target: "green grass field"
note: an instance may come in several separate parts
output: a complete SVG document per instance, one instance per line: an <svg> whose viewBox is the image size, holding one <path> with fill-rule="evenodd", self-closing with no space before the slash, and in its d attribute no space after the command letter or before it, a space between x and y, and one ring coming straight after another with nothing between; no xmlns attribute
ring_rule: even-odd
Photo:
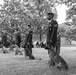
<svg viewBox="0 0 76 75"><path fill-rule="evenodd" d="M62 47L61 50L61 54L60 55L67 61L69 68L69 70L67 71L61 71L55 68L49 68L47 63L49 59L48 55L47 50L39 48L34 48L33 50L33 54L36 58L36 60L29 60L27 57L27 59L23 56L25 55L13 55L16 53L12 52L11 52L7 54L2 54L4 53L0 52L0 75L76 75L76 47ZM37 58L41 58L43 60L37 60Z"/></svg>

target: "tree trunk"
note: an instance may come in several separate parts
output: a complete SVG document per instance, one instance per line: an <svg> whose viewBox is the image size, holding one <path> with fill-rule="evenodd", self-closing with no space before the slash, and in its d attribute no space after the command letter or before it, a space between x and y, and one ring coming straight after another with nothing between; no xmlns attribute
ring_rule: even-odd
<svg viewBox="0 0 76 75"><path fill-rule="evenodd" d="M68 40L71 46L71 43L72 45L71 40Z"/></svg>
<svg viewBox="0 0 76 75"><path fill-rule="evenodd" d="M13 50L13 45L12 47L13 39L13 35L11 35L10 47L10 50Z"/></svg>
<svg viewBox="0 0 76 75"><path fill-rule="evenodd" d="M40 29L40 42L42 41L42 34L41 33L42 33Z"/></svg>
<svg viewBox="0 0 76 75"><path fill-rule="evenodd" d="M69 41L70 45L72 44L70 39L68 38L66 39Z"/></svg>

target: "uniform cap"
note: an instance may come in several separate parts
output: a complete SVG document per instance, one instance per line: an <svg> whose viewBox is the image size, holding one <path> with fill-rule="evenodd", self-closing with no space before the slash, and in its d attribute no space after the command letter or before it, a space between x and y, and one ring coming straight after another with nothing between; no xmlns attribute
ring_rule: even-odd
<svg viewBox="0 0 76 75"><path fill-rule="evenodd" d="M52 13L48 13L48 15L52 15L54 18L54 14Z"/></svg>

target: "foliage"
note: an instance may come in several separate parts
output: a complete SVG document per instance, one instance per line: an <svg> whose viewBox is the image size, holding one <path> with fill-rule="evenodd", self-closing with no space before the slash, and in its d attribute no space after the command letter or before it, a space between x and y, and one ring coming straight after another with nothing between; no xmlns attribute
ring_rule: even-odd
<svg viewBox="0 0 76 75"><path fill-rule="evenodd" d="M64 3L67 7L68 8L66 12L66 23L64 23L67 29L66 29L64 34L67 36L65 37L71 40L76 40L76 31L75 33L76 29L76 0L58 0L62 3L60 4Z"/></svg>
<svg viewBox="0 0 76 75"><path fill-rule="evenodd" d="M48 25L46 17L47 17L47 13L49 12L53 12L55 14L55 18L57 18L57 15L56 6L54 5L58 4L58 0L4 0L4 4L2 6L1 4L0 15L0 26L4 29L8 30L8 28L10 33L11 31L9 30L13 30L12 31L16 28L19 28L22 33L25 33L27 30L26 26L29 24L31 24L34 31L35 36L36 35L40 35L40 36L46 33L47 29L47 25Z"/></svg>

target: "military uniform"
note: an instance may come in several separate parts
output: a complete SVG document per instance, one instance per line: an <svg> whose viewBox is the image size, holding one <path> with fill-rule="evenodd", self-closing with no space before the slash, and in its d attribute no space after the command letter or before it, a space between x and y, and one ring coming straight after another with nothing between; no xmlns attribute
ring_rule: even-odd
<svg viewBox="0 0 76 75"><path fill-rule="evenodd" d="M56 45L57 37L57 33L58 25L57 20L56 22L53 18L49 23L47 35L47 46L50 45L50 42L52 46L55 47Z"/></svg>
<svg viewBox="0 0 76 75"><path fill-rule="evenodd" d="M28 30L27 34L26 32L26 37L24 46L25 50L25 58L27 56L31 59L35 59L35 58L32 54L32 41L33 31L32 30Z"/></svg>
<svg viewBox="0 0 76 75"><path fill-rule="evenodd" d="M18 30L15 34L15 44L17 45L16 49L17 48L15 52L15 55L18 55L19 52L21 56L22 55L23 55L21 51L20 52L21 40L21 35L19 31Z"/></svg>
<svg viewBox="0 0 76 75"><path fill-rule="evenodd" d="M32 38L33 32L34 31L30 30L26 33L25 46L26 48L26 45L31 53L32 53Z"/></svg>

